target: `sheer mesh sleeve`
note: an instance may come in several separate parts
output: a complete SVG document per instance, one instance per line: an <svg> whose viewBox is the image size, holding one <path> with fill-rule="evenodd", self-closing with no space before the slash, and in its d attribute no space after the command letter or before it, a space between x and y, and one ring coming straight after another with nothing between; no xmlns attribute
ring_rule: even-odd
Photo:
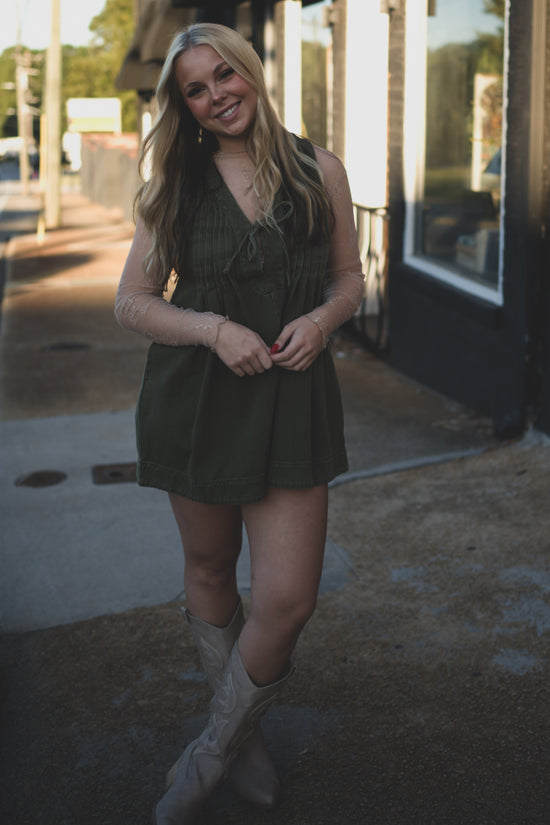
<svg viewBox="0 0 550 825"><path fill-rule="evenodd" d="M306 316L318 326L323 336L323 343L327 343L329 335L356 312L364 296L364 277L360 258L350 189L345 169L336 156L326 150L316 148L317 159L324 174L325 184L330 200L334 217L326 284L323 303Z"/></svg>
<svg viewBox="0 0 550 825"><path fill-rule="evenodd" d="M201 313L189 308L183 309L170 304L164 297L163 291L150 283L143 269L142 263L148 250L150 241L143 224L138 220L134 239L120 280L115 303L115 315L119 324L124 328L146 336L158 343L170 346L201 345L214 349L217 339L220 325L226 321L226 317L207 312Z"/></svg>

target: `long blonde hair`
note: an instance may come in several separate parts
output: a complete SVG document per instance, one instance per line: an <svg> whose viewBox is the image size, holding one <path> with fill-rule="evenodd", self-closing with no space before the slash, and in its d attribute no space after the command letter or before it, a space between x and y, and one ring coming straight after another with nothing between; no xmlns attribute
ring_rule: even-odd
<svg viewBox="0 0 550 825"><path fill-rule="evenodd" d="M159 114L141 149L140 170L148 163L150 175L137 192L135 204L136 215L141 217L152 238L152 247L144 263L146 271L155 284L164 287L181 254L186 218L193 214L193 205L200 197L204 175L213 153L219 148L215 136L202 130L186 105L174 75L175 62L185 50L201 45L209 45L257 92L258 99L256 116L247 140L247 150L256 167L252 185L260 203L260 223L279 229L273 210L275 197L281 186L294 207L293 227L296 232L298 217L305 220L307 237L314 239L328 236L329 201L322 184L321 170L314 159L299 150L296 140L282 125L267 93L262 63L251 45L236 31L220 24L198 23L190 26L174 37L163 66L156 92Z"/></svg>

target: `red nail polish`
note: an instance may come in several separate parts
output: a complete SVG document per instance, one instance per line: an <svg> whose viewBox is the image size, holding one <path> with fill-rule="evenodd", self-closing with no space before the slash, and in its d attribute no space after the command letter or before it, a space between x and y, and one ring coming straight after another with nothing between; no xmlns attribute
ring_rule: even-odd
<svg viewBox="0 0 550 825"><path fill-rule="evenodd" d="M280 348L278 344L276 343L271 347L270 352L272 354L276 354L279 350Z"/></svg>

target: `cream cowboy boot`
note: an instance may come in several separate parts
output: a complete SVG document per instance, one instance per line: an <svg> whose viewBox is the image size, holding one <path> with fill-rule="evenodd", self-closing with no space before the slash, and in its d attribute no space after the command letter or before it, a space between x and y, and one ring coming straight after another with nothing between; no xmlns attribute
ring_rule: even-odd
<svg viewBox="0 0 550 825"><path fill-rule="evenodd" d="M278 681L267 686L259 687L252 682L243 664L236 643L229 658L222 682L210 703L211 718L200 736L188 745L181 758L171 786L155 808L154 815L155 825L190 825L202 804L222 779L239 749L255 728L261 716L273 701L290 675L291 671Z"/></svg>
<svg viewBox="0 0 550 825"><path fill-rule="evenodd" d="M264 807L271 807L275 805L280 791L280 781L262 735L261 726L257 725L236 756L231 765L229 775L233 785L239 794L248 801ZM223 628L219 628L193 616L189 612L185 611L200 658L210 686L215 693L223 680L224 669L234 644L239 636L244 623L242 603L240 599L229 625ZM167 787L171 785L178 768L180 760L178 760L167 774Z"/></svg>

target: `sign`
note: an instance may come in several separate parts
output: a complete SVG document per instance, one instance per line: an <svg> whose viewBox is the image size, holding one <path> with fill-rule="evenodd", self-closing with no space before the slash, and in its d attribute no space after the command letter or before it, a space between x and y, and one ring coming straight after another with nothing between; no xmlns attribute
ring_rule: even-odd
<svg viewBox="0 0 550 825"><path fill-rule="evenodd" d="M69 98L67 102L68 131L72 133L100 132L121 133L121 101L117 98Z"/></svg>

